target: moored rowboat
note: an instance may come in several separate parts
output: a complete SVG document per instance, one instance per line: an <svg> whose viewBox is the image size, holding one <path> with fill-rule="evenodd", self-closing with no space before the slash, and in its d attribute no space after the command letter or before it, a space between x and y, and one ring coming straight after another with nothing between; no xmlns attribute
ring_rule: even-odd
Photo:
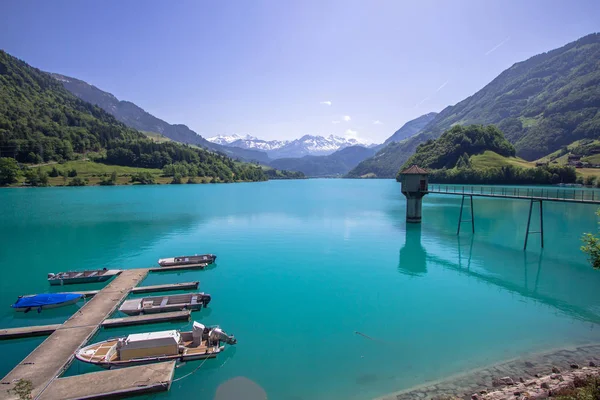
<svg viewBox="0 0 600 400"><path fill-rule="evenodd" d="M211 295L203 293L187 293L189 294L171 295L147 297L125 300L118 310L129 315L134 315L177 311L186 309L194 311L199 310L203 307L207 307L211 300Z"/></svg>
<svg viewBox="0 0 600 400"><path fill-rule="evenodd" d="M158 260L158 264L162 267L167 267L184 265L201 264L210 264L214 263L216 259L216 255L211 254L197 255L198 254L190 256L180 256L168 258L160 259Z"/></svg>
<svg viewBox="0 0 600 400"><path fill-rule="evenodd" d="M233 336L229 336L218 327L207 327L197 322L193 322L193 331L181 332L174 330L136 334L132 334L126 337L115 338L96 343L82 348L75 353L76 358L81 361L97 365L107 369L174 360L183 362L216 357L224 348L221 343L233 345L238 342Z"/></svg>
<svg viewBox="0 0 600 400"><path fill-rule="evenodd" d="M76 303L84 297L84 295L79 293L50 293L46 294L39 294L27 296L20 296L16 302L11 307L18 311L27 313L33 309L37 309L38 313L45 309L51 309L71 305Z"/></svg>
<svg viewBox="0 0 600 400"><path fill-rule="evenodd" d="M70 271L66 272L54 273L48 273L48 280L51 286L52 285L77 284L84 283L103 282L108 280L112 277L121 273L121 270L114 269L110 270L106 269L101 270Z"/></svg>

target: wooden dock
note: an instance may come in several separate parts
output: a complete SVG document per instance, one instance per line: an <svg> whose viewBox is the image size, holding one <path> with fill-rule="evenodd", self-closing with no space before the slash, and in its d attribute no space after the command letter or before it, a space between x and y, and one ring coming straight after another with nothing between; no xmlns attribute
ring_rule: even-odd
<svg viewBox="0 0 600 400"><path fill-rule="evenodd" d="M67 369L74 357L74 353L91 339L108 315L112 314L129 293L131 289L139 284L147 275L148 269L135 269L124 271L88 302L55 331L8 374L1 381L0 399L16 399L17 395L11 391L20 380L30 381L33 387L32 397L37 398L42 395L53 396L52 391L48 392L52 383ZM106 383L114 382L116 388L119 380L114 379Z"/></svg>
<svg viewBox="0 0 600 400"><path fill-rule="evenodd" d="M147 293L170 291L184 290L191 289L197 289L199 285L199 281L190 282L171 284L167 284L147 286L135 287L130 290L130 293L134 294ZM99 290L94 290L90 291L80 291L74 292L82 294L87 298L93 297L101 291Z"/></svg>
<svg viewBox="0 0 600 400"><path fill-rule="evenodd" d="M107 319L100 324L104 328L113 328L146 324L158 323L176 321L186 321L190 319L191 310L185 310L183 311L178 311L162 313ZM4 340L49 335L61 328L62 324L49 325L25 327L12 328L0 330L0 340Z"/></svg>
<svg viewBox="0 0 600 400"><path fill-rule="evenodd" d="M205 263L201 263L199 264L192 264L176 266L164 267L154 267L150 268L150 272L164 272L182 270L203 269L209 265Z"/></svg>
<svg viewBox="0 0 600 400"><path fill-rule="evenodd" d="M171 361L157 364L137 366L115 370L109 370L56 379L52 382L38 399L43 400L102 399L111 398L119 399L128 396L155 393L169 390L172 381L176 362Z"/></svg>
<svg viewBox="0 0 600 400"><path fill-rule="evenodd" d="M60 328L62 324L54 324L52 325L46 325L26 327L21 327L5 329L0 330L0 340L14 339L21 338L41 336L46 336L51 334L59 328Z"/></svg>
<svg viewBox="0 0 600 400"><path fill-rule="evenodd" d="M186 321L190 320L191 310L183 310L185 311L164 312L166 313L149 314L134 316L119 318L107 319L102 323L102 327L107 328L113 328L127 326L175 321Z"/></svg>

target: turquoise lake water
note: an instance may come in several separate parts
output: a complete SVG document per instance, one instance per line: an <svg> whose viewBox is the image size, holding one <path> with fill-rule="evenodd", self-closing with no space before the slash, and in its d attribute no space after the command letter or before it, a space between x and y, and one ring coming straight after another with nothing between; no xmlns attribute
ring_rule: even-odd
<svg viewBox="0 0 600 400"><path fill-rule="evenodd" d="M152 266L159 257L206 252L218 254L217 266L203 271L150 274L143 284L170 283L201 280L200 289L213 297L208 309L193 314L196 321L218 325L238 338L238 343L188 377L174 383L170 392L152 397L158 399L193 398L197 400L223 399L224 387L240 385L250 400L249 382L261 387L272 400L370 399L428 381L533 352L600 341L600 271L593 271L579 250L581 233L598 229L594 206L544 203L545 249L541 251L537 235L531 236L527 253L522 250L528 207L528 201L475 198L475 236L466 224L460 237L455 236L461 197L429 195L424 198L422 225L405 225L405 201L398 184L391 180L306 180L220 185L14 189L0 190L0 328L63 322L77 307L18 315L9 308L18 295L50 291L45 274L62 270L106 267L135 268ZM44 338L0 342L2 377ZM94 340L135 332L165 329L190 329L191 324L176 323L101 331ZM93 372L95 368L76 361L66 374ZM176 370L176 379L192 371L200 364L191 362ZM99 285L72 287L89 290Z"/></svg>

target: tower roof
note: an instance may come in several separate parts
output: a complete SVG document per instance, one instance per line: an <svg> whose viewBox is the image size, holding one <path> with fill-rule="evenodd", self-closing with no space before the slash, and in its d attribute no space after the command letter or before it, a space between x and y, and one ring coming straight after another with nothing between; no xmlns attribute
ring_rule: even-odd
<svg viewBox="0 0 600 400"><path fill-rule="evenodd" d="M400 173L401 174L405 175L406 174L416 174L423 175L421 174L427 175L428 173L428 171L424 169L417 166L418 165L413 165L408 168L407 168Z"/></svg>

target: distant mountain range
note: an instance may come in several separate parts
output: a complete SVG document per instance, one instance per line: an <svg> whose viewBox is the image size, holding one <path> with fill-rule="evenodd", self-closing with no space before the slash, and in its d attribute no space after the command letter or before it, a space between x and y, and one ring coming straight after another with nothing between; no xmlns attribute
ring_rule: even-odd
<svg viewBox="0 0 600 400"><path fill-rule="evenodd" d="M436 112L431 112L421 116L406 123L384 142L380 147L381 148L393 142L399 142L403 140L413 136L419 132L433 120L437 114Z"/></svg>
<svg viewBox="0 0 600 400"><path fill-rule="evenodd" d="M239 148L265 151L271 159L303 157L307 155L316 156L322 156L331 154L346 147L360 145L364 147L370 147L374 146L358 139L341 137L332 135L327 137L307 135L295 140L276 140L266 141L249 135L241 136L235 135L222 135L209 138L207 140L220 145Z"/></svg>
<svg viewBox="0 0 600 400"><path fill-rule="evenodd" d="M62 83L66 89L81 99L98 106L115 117L119 121L130 127L141 131L157 133L175 141L207 148L211 150L223 153L231 157L251 161L268 162L269 158L266 153L250 149L245 149L238 147L230 148L208 141L185 125L179 124L170 124L150 114L132 102L118 100L115 96L81 80L56 73L49 74Z"/></svg>
<svg viewBox="0 0 600 400"><path fill-rule="evenodd" d="M372 156L376 151L372 148L368 148L361 146L349 146L341 149L329 155L323 156L313 156L309 155L299 158L282 158L274 160L269 164L275 168L301 172L310 177L337 177L345 175L361 161L368 157Z"/></svg>
<svg viewBox="0 0 600 400"><path fill-rule="evenodd" d="M515 64L500 75L478 92L453 106L447 107L433 118L419 133L405 140L388 144L372 157L363 161L349 173L349 177L370 177L393 178L398 170L415 151L419 144L435 139L455 124L494 124L503 131L506 137L515 147L518 156L528 160L535 160L581 139L600 138L600 34L594 33L559 48Z"/></svg>

